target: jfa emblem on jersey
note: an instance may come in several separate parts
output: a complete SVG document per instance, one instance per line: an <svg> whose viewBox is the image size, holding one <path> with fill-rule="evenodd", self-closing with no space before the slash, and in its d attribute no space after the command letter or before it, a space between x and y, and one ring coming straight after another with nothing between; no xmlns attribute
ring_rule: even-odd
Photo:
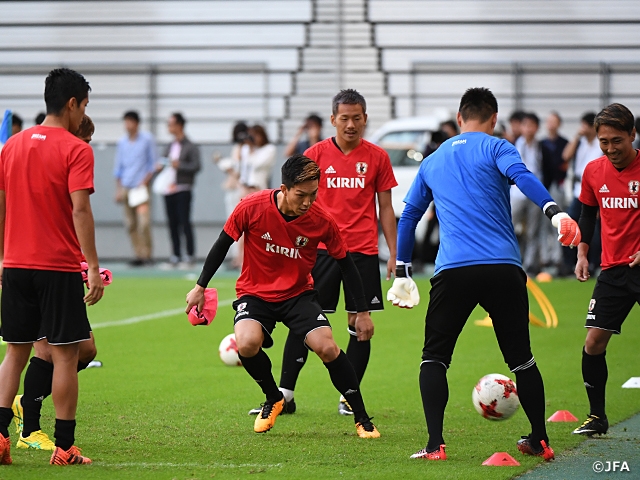
<svg viewBox="0 0 640 480"><path fill-rule="evenodd" d="M588 311L591 312L592 312L595 306L596 302L596 300L595 299L591 299L589 303Z"/></svg>
<svg viewBox="0 0 640 480"><path fill-rule="evenodd" d="M298 236L295 241L295 243L296 247L300 248L305 247L309 240L307 237L302 236Z"/></svg>
<svg viewBox="0 0 640 480"><path fill-rule="evenodd" d="M364 176L366 173L368 169L368 164L364 162L357 162L356 165L356 171L358 174L359 175Z"/></svg>
<svg viewBox="0 0 640 480"><path fill-rule="evenodd" d="M638 181L631 181L628 183L628 187L630 194L635 195L637 195L640 191L640 182Z"/></svg>
<svg viewBox="0 0 640 480"><path fill-rule="evenodd" d="M237 308L237 312L241 312L242 311L246 308L247 304L248 303L244 302L239 304L238 304Z"/></svg>

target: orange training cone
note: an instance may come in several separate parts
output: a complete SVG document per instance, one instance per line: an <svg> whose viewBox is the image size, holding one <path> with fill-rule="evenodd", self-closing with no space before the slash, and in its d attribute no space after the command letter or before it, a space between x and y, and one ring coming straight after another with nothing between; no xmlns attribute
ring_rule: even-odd
<svg viewBox="0 0 640 480"><path fill-rule="evenodd" d="M506 452L496 452L481 464L487 466L520 466L519 462Z"/></svg>
<svg viewBox="0 0 640 480"><path fill-rule="evenodd" d="M546 420L549 422L574 422L579 421L577 417L575 417L572 413L567 410L560 410L556 412Z"/></svg>

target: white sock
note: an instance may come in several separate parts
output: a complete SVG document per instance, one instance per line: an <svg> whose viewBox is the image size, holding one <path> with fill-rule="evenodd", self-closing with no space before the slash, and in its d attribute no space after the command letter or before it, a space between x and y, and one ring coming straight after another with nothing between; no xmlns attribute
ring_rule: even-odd
<svg viewBox="0 0 640 480"><path fill-rule="evenodd" d="M283 394L286 402L290 402L294 397L294 391L283 388L280 387L279 389Z"/></svg>

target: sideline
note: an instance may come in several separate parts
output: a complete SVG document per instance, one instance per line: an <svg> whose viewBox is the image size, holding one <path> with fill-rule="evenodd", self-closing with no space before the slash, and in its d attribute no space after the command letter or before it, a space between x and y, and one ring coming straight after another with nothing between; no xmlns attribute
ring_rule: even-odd
<svg viewBox="0 0 640 480"><path fill-rule="evenodd" d="M231 463L226 464L224 463L197 463L193 462L185 463L161 462L131 462L113 463L94 461L92 465L101 467L130 468L160 468L164 467L177 468L194 468L217 469L253 468L282 468L282 463L270 464L248 463L235 464Z"/></svg>
<svg viewBox="0 0 640 480"><path fill-rule="evenodd" d="M184 314L184 308L178 308L174 309L166 310L153 313L120 320L111 321L96 323L91 323L92 330L103 328L136 324L141 322L163 318L174 316L180 314ZM218 307L230 306L234 300L230 299L223 300L218 303Z"/></svg>

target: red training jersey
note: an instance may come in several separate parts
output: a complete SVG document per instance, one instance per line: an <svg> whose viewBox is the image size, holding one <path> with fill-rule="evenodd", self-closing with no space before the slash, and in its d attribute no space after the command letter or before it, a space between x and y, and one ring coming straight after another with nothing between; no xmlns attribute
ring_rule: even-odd
<svg viewBox="0 0 640 480"><path fill-rule="evenodd" d="M321 241L326 244L329 254L338 260L346 257L347 249L337 225L330 215L314 202L306 213L289 222L284 219L276 204L275 195L276 190L265 190L245 197L236 207L224 226L224 231L236 241L244 234L244 258L242 270L236 285L237 296L250 295L258 297L265 301L276 302L287 300L313 288L313 281L311 271L316 261L317 247Z"/></svg>
<svg viewBox="0 0 640 480"><path fill-rule="evenodd" d="M336 145L332 138L328 138L307 149L305 155L315 161L321 169L321 176L318 195L316 202L334 218L351 252L373 255L378 254L378 219L376 209L376 193L389 190L397 185L388 154L385 150L365 140L361 140L360 145L346 156ZM319 248L327 248L321 244Z"/></svg>
<svg viewBox="0 0 640 480"><path fill-rule="evenodd" d="M603 269L631 263L629 256L640 251L640 212L639 208L640 186L640 153L636 153L636 159L622 171L618 171L611 163L605 155L588 163L582 177L582 188L579 200L586 205L599 207L601 222L602 251L601 264Z"/></svg>
<svg viewBox="0 0 640 480"><path fill-rule="evenodd" d="M5 191L6 205L3 267L74 272L80 272L81 249L73 223L71 193L80 190L94 191L94 156L90 146L63 128L36 126L12 136L4 146L0 154L0 190Z"/></svg>

